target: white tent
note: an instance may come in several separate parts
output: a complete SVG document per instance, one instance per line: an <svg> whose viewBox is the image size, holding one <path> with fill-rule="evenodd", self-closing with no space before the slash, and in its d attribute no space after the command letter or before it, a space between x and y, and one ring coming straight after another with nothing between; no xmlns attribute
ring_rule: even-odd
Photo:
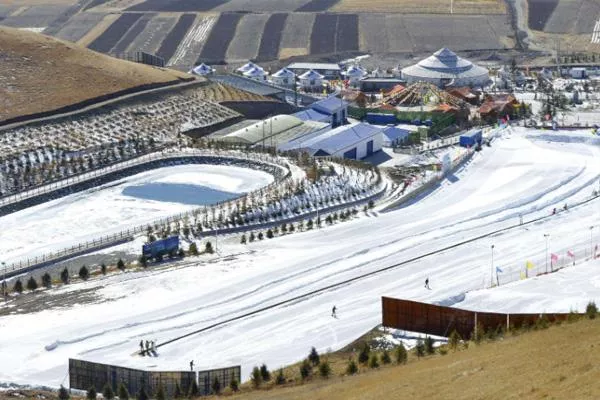
<svg viewBox="0 0 600 400"><path fill-rule="evenodd" d="M293 86L295 79L296 74L287 68L283 68L271 75L271 79L273 83L282 86Z"/></svg>
<svg viewBox="0 0 600 400"><path fill-rule="evenodd" d="M265 71L260 67L257 66L243 73L243 77L244 76L251 79L263 81L267 79L267 75Z"/></svg>
<svg viewBox="0 0 600 400"><path fill-rule="evenodd" d="M193 68L191 71L192 74L200 75L202 76L212 74L214 71L214 69L207 65L203 63Z"/></svg>
<svg viewBox="0 0 600 400"><path fill-rule="evenodd" d="M347 70L342 73L346 78L352 86L357 86L362 78L368 73L359 66L354 65L350 67Z"/></svg>
<svg viewBox="0 0 600 400"><path fill-rule="evenodd" d="M236 70L238 72L243 74L244 73L254 68L260 68L259 66L251 62L249 62L244 65Z"/></svg>
<svg viewBox="0 0 600 400"><path fill-rule="evenodd" d="M314 89L322 86L323 82L324 76L311 69L299 76L300 83L303 88L307 88Z"/></svg>

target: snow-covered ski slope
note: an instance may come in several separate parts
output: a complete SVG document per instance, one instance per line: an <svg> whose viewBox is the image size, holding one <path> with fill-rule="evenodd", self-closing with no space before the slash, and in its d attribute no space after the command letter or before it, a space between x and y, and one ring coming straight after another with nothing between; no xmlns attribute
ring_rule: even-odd
<svg viewBox="0 0 600 400"><path fill-rule="evenodd" d="M213 204L265 186L274 180L272 175L261 171L239 167L212 165L182 165L155 169L124 178L99 187L65 197L1 217L0 222L3 233L0 242L0 253L3 261L9 263L56 251L89 240L199 207L206 198Z"/></svg>
<svg viewBox="0 0 600 400"><path fill-rule="evenodd" d="M572 204L589 198L600 177L600 147L592 142L588 132L564 133L563 140L542 140L536 132L516 129L474 155L473 159L432 192L408 206L390 212L375 214L323 229L222 249L231 255L216 261L191 263L172 270L126 273L58 289L56 293L96 287L98 302L30 314L0 317L0 359L14 361L0 364L0 381L57 386L64 382L69 357L143 368L185 370L191 358L200 370L241 363L245 379L253 366L264 362L272 368L300 360L314 345L320 352L341 347L381 322L381 295L449 304L460 300L490 284L490 245L495 245L495 263L507 269L524 265L525 259L541 264L545 254L544 233L549 233L551 251L583 250L590 245L590 225L600 225L600 200L594 200L575 208ZM586 273L579 273L579 265L554 274L479 292L472 304L487 309L499 303L499 292L512 299L504 308L513 311L568 311L572 308L582 310L588 300L600 301L600 269L586 267ZM505 227L517 224L521 213L525 221L550 214L552 207L561 207L566 202L572 206L568 211L433 255L209 330L159 348L157 358L133 356L141 339L155 340L159 343L215 323L339 282ZM556 280L574 273L568 286L557 284ZM585 297L576 288L578 279L586 281ZM336 305L338 318L331 318L331 306ZM429 276L431 291L422 287Z"/></svg>

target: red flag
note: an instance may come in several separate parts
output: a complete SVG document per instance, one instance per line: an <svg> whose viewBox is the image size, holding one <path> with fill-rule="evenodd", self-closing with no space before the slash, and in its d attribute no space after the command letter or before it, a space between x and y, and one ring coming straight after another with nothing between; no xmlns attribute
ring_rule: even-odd
<svg viewBox="0 0 600 400"><path fill-rule="evenodd" d="M559 256L553 253L551 253L551 262L554 263L558 261L559 257Z"/></svg>
<svg viewBox="0 0 600 400"><path fill-rule="evenodd" d="M567 255L572 258L576 257L575 256L574 254L570 249L568 252L567 250Z"/></svg>

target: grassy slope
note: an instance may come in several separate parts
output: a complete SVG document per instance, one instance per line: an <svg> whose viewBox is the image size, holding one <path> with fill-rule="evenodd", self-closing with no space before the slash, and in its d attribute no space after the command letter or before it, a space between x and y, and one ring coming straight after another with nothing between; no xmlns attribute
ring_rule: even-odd
<svg viewBox="0 0 600 400"><path fill-rule="evenodd" d="M596 319L558 326L517 336L510 336L498 341L479 345L470 344L469 349L449 353L445 356L437 355L418 360L411 356L407 365L383 367L379 370L365 371L356 376L333 377L328 380L317 379L310 383L286 388L248 392L232 397L242 399L373 399L378 398L393 399L600 399L600 344L598 340L600 332L600 320ZM330 355L330 359L335 361L334 370L347 358L347 353L342 356Z"/></svg>
<svg viewBox="0 0 600 400"><path fill-rule="evenodd" d="M0 121L12 117L55 109L91 98L144 84L171 81L188 75L177 71L162 69L120 60L91 51L83 47L35 33L4 27L0 27L0 114Z"/></svg>

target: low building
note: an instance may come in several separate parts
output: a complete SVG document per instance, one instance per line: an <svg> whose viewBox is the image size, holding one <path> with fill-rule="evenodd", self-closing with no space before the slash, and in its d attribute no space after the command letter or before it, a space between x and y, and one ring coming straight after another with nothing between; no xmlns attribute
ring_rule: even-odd
<svg viewBox="0 0 600 400"><path fill-rule="evenodd" d="M316 90L321 90L323 86L324 80L324 76L313 70L310 70L298 76L301 88L305 90L315 91Z"/></svg>
<svg viewBox="0 0 600 400"><path fill-rule="evenodd" d="M325 80L334 80L341 79L341 73L342 69L338 64L332 63L320 63L300 62L296 62L288 65L287 69L288 69L297 75L300 75L309 71L312 70L318 73L323 76Z"/></svg>
<svg viewBox="0 0 600 400"><path fill-rule="evenodd" d="M318 101L312 104L311 104L310 108L320 113L331 116L331 122L333 127L340 125L345 123L347 118L347 111L348 103L341 99L334 96L331 96L323 100Z"/></svg>
<svg viewBox="0 0 600 400"><path fill-rule="evenodd" d="M302 137L286 144L281 147L282 150L301 150L306 151L313 156L324 156L341 157L351 159L362 159L371 155L376 152L381 150L383 143L383 135L382 128L363 123L357 123L352 125L342 126L325 132Z"/></svg>
<svg viewBox="0 0 600 400"><path fill-rule="evenodd" d="M398 78L386 77L382 78L378 77L365 77L360 80L359 85L361 92L378 92L391 90L398 86L404 88L402 85L406 82Z"/></svg>
<svg viewBox="0 0 600 400"><path fill-rule="evenodd" d="M499 119L508 116L514 115L516 108L520 106L518 100L513 96L509 94L502 94L498 95L488 95L479 110L480 117L484 120L494 122Z"/></svg>
<svg viewBox="0 0 600 400"><path fill-rule="evenodd" d="M258 81L265 82L267 81L267 73L260 67L255 67L246 71L242 74L244 77Z"/></svg>
<svg viewBox="0 0 600 400"><path fill-rule="evenodd" d="M573 67L575 68L571 68L569 72L571 77L575 79L585 79L587 76L587 72L586 68L580 67Z"/></svg>
<svg viewBox="0 0 600 400"><path fill-rule="evenodd" d="M399 127L388 127L383 129L383 140L382 145L385 147L394 147L400 145L412 132L411 130L398 128Z"/></svg>
<svg viewBox="0 0 600 400"><path fill-rule="evenodd" d="M332 121L332 115L325 114L309 108L309 109L297 112L291 115L303 121L310 121L323 122L328 123L331 127Z"/></svg>
<svg viewBox="0 0 600 400"><path fill-rule="evenodd" d="M284 87L294 87L296 76L296 74L287 68L284 68L271 75L271 81L276 85Z"/></svg>
<svg viewBox="0 0 600 400"><path fill-rule="evenodd" d="M478 104L477 103L479 96L472 91L469 87L463 87L459 88L451 88L447 90L448 93L472 105Z"/></svg>

